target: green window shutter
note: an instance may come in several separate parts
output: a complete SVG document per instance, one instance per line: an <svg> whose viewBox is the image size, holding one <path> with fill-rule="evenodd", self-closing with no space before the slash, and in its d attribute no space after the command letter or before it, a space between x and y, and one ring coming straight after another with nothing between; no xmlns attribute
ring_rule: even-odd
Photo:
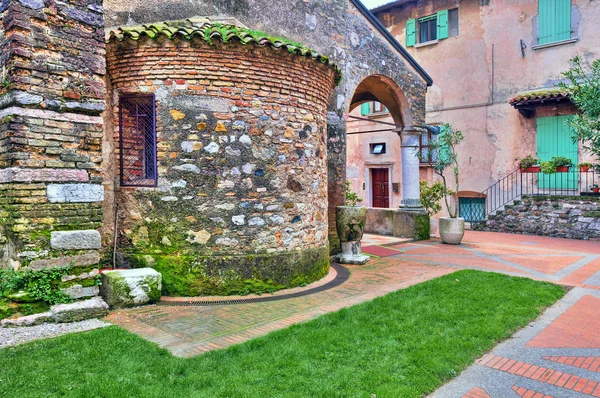
<svg viewBox="0 0 600 398"><path fill-rule="evenodd" d="M437 11L437 39L443 39L448 38L448 10Z"/></svg>
<svg viewBox="0 0 600 398"><path fill-rule="evenodd" d="M444 142L444 141L443 137L448 134L449 134L449 129L444 125L445 126L440 126L441 130L441 131L437 138L438 142L440 142L439 149L439 153L437 154L438 160L439 162L444 163L448 162L450 159L450 149Z"/></svg>
<svg viewBox="0 0 600 398"><path fill-rule="evenodd" d="M547 44L556 41L554 26L556 18L556 0L538 0L538 44Z"/></svg>
<svg viewBox="0 0 600 398"><path fill-rule="evenodd" d="M367 115L371 113L370 108L370 102L366 102L361 105L361 115Z"/></svg>
<svg viewBox="0 0 600 398"><path fill-rule="evenodd" d="M556 41L567 40L571 38L571 0L555 0L556 4L555 19L555 29Z"/></svg>
<svg viewBox="0 0 600 398"><path fill-rule="evenodd" d="M539 0L538 7L539 7L538 30L538 44L545 44L563 40L567 40L571 38L571 0Z"/></svg>
<svg viewBox="0 0 600 398"><path fill-rule="evenodd" d="M406 23L406 46L409 47L414 46L416 43L416 19L408 19Z"/></svg>

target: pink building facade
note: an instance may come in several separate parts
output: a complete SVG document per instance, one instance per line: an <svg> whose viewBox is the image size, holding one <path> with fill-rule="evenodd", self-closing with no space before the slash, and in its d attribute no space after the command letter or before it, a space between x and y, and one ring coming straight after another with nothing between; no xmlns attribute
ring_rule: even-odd
<svg viewBox="0 0 600 398"><path fill-rule="evenodd" d="M472 0L412 1L400 0L372 10L379 20L433 78L434 84L428 89L426 120L428 124L450 123L454 128L464 132L466 139L460 146L461 182L458 198L472 198L518 168L519 160L529 154L543 158L567 155L576 163L593 160L580 147L570 148L570 134L565 133L564 119L577 112L571 103L552 89L564 79L563 72L569 69L571 59L578 55L587 63L600 57L600 6L587 0ZM379 196L372 169L387 169L389 182L389 207L397 207L401 199L401 180L400 138L390 130L394 127L379 123L392 121L384 112L376 112L372 104L353 111L348 124L350 133L369 132L348 135L348 176L352 189L362 197L366 206L376 207L373 198ZM432 182L436 177L427 164L421 164L421 180ZM372 153L373 144L386 143L385 154Z"/></svg>

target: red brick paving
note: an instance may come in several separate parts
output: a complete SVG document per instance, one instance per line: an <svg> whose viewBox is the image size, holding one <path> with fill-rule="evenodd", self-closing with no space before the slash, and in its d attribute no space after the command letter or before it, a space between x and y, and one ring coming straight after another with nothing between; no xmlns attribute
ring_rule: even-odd
<svg viewBox="0 0 600 398"><path fill-rule="evenodd" d="M600 388L597 381L571 374L559 372L555 370L524 363L519 366L515 366L518 362L512 359L490 354L489 354L477 361L479 365L517 375L544 383L590 395L600 394ZM522 396L513 385L513 389L523 397L534 397L541 393L520 388L523 393ZM544 393L540 396L544 397ZM527 370L523 372L526 367Z"/></svg>
<svg viewBox="0 0 600 398"><path fill-rule="evenodd" d="M372 245L370 246L364 246L360 249L363 253L380 257L385 257L397 255L401 254L403 252L399 249L391 249L386 247L380 246Z"/></svg>
<svg viewBox="0 0 600 398"><path fill-rule="evenodd" d="M600 373L600 357L596 356L544 356L543 359L549 360L554 362L561 363L572 366Z"/></svg>
<svg viewBox="0 0 600 398"><path fill-rule="evenodd" d="M489 394L483 389L479 387L475 387L466 393L462 398L491 398Z"/></svg>
<svg viewBox="0 0 600 398"><path fill-rule="evenodd" d="M530 256L519 254L521 255L500 255L499 257L522 266L547 274L553 274L582 259L585 256L561 256L545 257L541 258L540 255L534 255Z"/></svg>
<svg viewBox="0 0 600 398"><path fill-rule="evenodd" d="M589 295L585 295L572 306L535 337L527 343L527 347L544 348L600 348L600 299Z"/></svg>
<svg viewBox="0 0 600 398"><path fill-rule="evenodd" d="M515 385L511 387L515 393L521 397L526 398L553 398L552 396L548 395L532 390L527 389L523 387L519 387Z"/></svg>

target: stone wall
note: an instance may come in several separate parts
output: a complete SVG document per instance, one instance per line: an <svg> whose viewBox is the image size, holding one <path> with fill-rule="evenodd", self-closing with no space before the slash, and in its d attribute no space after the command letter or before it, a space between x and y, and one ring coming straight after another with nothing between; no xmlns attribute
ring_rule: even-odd
<svg viewBox="0 0 600 398"><path fill-rule="evenodd" d="M3 81L0 88L0 221L1 267L41 269L72 265L88 268L99 263L99 228L102 222L103 189L101 176L103 123L99 115L105 107L103 20L101 2L94 0L66 3L49 0L25 0L0 2L0 45L3 49L0 62L3 72Z"/></svg>
<svg viewBox="0 0 600 398"><path fill-rule="evenodd" d="M473 229L485 231L515 233L539 235L574 239L595 240L600 239L600 197L569 197L549 196L547 197L524 197L522 201L515 201L515 205L507 205L503 211L499 211L494 215L490 215L486 222L473 225Z"/></svg>
<svg viewBox="0 0 600 398"><path fill-rule="evenodd" d="M154 93L156 101L156 128L158 144L158 188L119 187L115 195L120 207L119 252L133 264L153 267L163 274L163 290L168 294L190 295L239 293L249 290L273 289L310 282L328 271L327 203L326 107L335 77L335 69L315 59L253 44L244 45L213 40L211 45L198 35L190 40L179 37L168 39L162 34L156 39L110 41L108 49L108 66L113 89L113 120L118 120L120 95L136 93ZM115 123L115 143L119 137L119 123ZM119 153L117 143L115 156L118 170Z"/></svg>
<svg viewBox="0 0 600 398"><path fill-rule="evenodd" d="M333 250L339 245L335 229L335 207L345 203L346 159L346 114L358 104L352 99L360 83L369 76L383 76L392 80L397 84L407 100L402 104L403 124L419 124L425 122L425 96L427 89L427 81L410 63L367 19L363 10L359 9L352 0L338 1L315 1L293 0L274 2L270 0L237 1L223 0L192 0L185 2L177 0L111 0L105 2L107 26L121 26L154 23L158 21L186 19L195 16L221 15L235 18L249 28L265 31L273 35L280 35L304 44L327 56L342 69L343 78L330 97L328 108L327 139L329 214L329 228L330 240Z"/></svg>
<svg viewBox="0 0 600 398"><path fill-rule="evenodd" d="M103 219L102 202L105 195L101 177L103 124L100 114L105 108L105 56L103 10L99 0L82 0L75 2L62 2L51 0L5 0L0 2L0 245L0 267L25 271L21 277L28 281L52 279L51 291L61 291L75 301L98 295L101 241L99 230ZM28 285L18 287L18 292L4 292L5 297L0 297L0 317L24 315L47 310L56 298L42 297L40 292Z"/></svg>

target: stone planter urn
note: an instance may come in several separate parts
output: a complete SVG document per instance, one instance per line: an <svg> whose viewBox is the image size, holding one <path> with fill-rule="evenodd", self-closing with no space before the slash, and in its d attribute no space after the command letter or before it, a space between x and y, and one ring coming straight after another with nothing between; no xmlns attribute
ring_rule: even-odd
<svg viewBox="0 0 600 398"><path fill-rule="evenodd" d="M365 207L339 206L336 209L336 228L341 244L341 248L342 252L336 256L335 260L339 263L344 264L355 264L362 265L369 261L370 257L361 253L361 240L363 236L367 211Z"/></svg>
<svg viewBox="0 0 600 398"><path fill-rule="evenodd" d="M441 239L443 243L448 244L452 244L456 245L460 244L464 235L464 218L459 218L439 217L439 234Z"/></svg>

